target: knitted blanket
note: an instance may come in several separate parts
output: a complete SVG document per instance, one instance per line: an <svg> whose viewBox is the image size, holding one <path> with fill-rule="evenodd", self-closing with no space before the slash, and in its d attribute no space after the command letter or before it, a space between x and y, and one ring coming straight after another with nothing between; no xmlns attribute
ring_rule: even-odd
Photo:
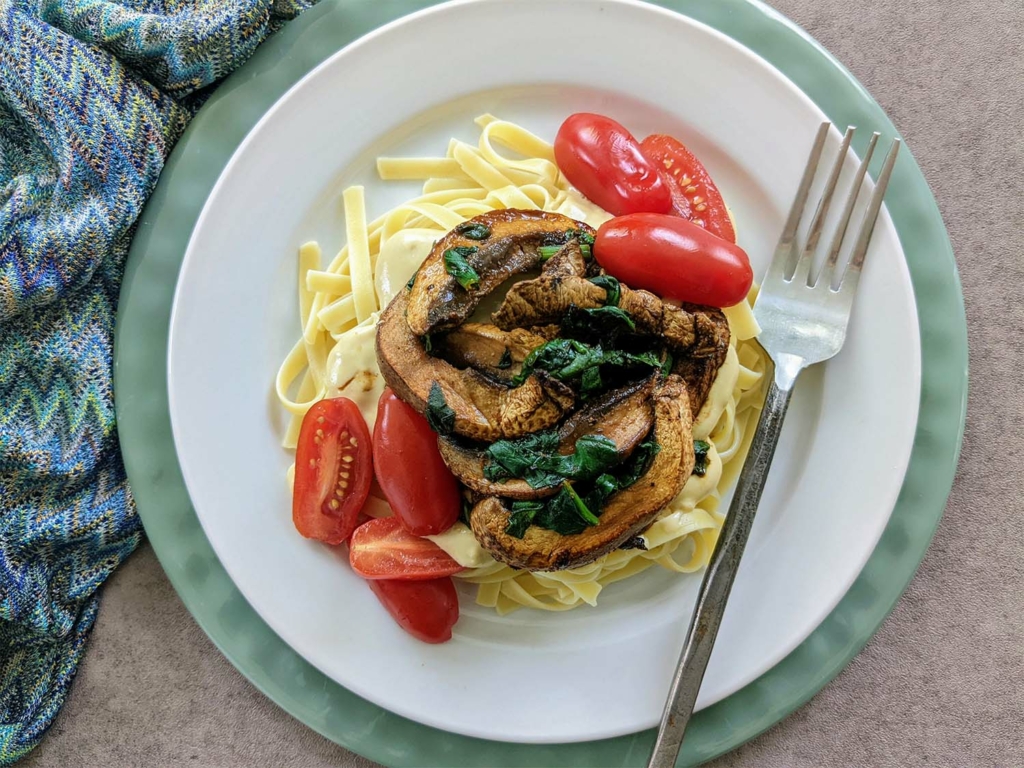
<svg viewBox="0 0 1024 768"><path fill-rule="evenodd" d="M98 591L106 578L140 542L141 529L118 450L112 391L112 343L118 292L133 226L162 169L165 158L212 86L246 60L267 34L315 0L0 0L0 765L9 765L37 744L62 705L96 615Z"/></svg>

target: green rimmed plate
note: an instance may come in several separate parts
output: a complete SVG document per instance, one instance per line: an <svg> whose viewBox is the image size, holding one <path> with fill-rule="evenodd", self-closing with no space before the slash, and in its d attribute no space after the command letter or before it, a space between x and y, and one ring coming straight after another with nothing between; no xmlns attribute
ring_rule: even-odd
<svg viewBox="0 0 1024 768"><path fill-rule="evenodd" d="M187 236L220 168L256 118L304 71L352 38L357 23L365 30L382 10L351 4L319 8L271 44L292 51L292 55L268 61L268 48L226 86L197 119L171 164L149 210L161 210L161 217L152 228L145 219L134 252L126 281L118 350L118 397L127 462L150 536L172 579L201 623L239 667L292 712L342 743L386 762L402 762L402 756L381 751L380 730L387 731L386 744L404 744L405 762L453 764L460 758L452 752L468 741L387 716L336 687L323 691L323 678L292 656L264 626L248 627L256 619L225 577L191 514L169 442L163 393L163 358L169 296ZM923 180L902 178L917 172L912 163L904 165L899 192L890 192L890 209L905 246L919 300L924 351L924 391L919 438L901 501L884 539L862 578L840 606L862 611L851 627L850 647L859 647L889 609L919 560L938 515L952 474L961 414L963 360L950 360L948 352L939 381L929 381L935 353L928 347L934 306L955 316L950 336L963 335L962 313L948 311L959 304L951 258L939 271L946 279L948 297L943 301L941 279L927 289L927 306L921 301L921 270L934 265L934 253L950 253ZM799 704L848 660L850 648L814 659L807 679L794 684L801 677L795 668L780 679L773 677L807 650L838 615L834 616L777 670L708 711L720 716L699 718L687 746L703 758L751 736ZM864 606L850 605L900 522L922 450L921 434L934 434L943 414L950 419L947 434L929 449L946 451L943 493L934 497L929 522L883 560L884 586ZM766 30L781 36L779 43L792 56L794 32L750 6L730 3L733 27L740 18L761 41L761 48L728 27L725 31L766 55L791 76L834 120L892 131L874 105L833 67L809 67L818 79L825 68L839 80L818 87L836 95L846 83L848 102L832 105L763 48ZM487 742L473 742L473 751L460 751L463 760L492 762L547 763L616 764L632 748L633 762L640 762L647 743L643 736L593 745L541 748L502 747L482 752ZM947 392L946 405L929 415L929 388L952 379L961 383ZM912 516L899 526L906 533L910 522L921 525L923 497L914 497ZM377 736L351 730L368 718L374 718ZM726 734L716 734L714 724L725 720L742 724ZM305 698L295 674L305 674L308 688L319 693L312 699ZM929 266L913 251L924 243L932 253ZM911 246L906 215L919 217ZM266 657L246 651L249 643L260 650L272 645ZM334 710L338 723L311 713ZM152 296L154 286L163 284L167 299ZM167 443L159 455L145 454L160 442ZM300 63L293 56L299 49L312 60ZM929 489L936 486L934 467L927 474ZM803 41L808 57L823 56ZM262 657L276 660L272 669L260 664ZM751 707L762 693L764 707ZM339 34L337 25L345 25L349 35ZM222 155L220 163L210 163L211 157Z"/></svg>

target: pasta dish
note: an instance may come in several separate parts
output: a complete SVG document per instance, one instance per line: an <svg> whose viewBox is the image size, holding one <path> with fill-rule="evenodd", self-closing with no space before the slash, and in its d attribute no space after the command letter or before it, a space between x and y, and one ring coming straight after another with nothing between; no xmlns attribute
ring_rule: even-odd
<svg viewBox="0 0 1024 768"><path fill-rule="evenodd" d="M442 157L378 158L381 180L422 181L422 194L371 219L362 186L343 191L346 245L326 261L317 242L305 242L298 250L298 302L301 333L276 375L276 395L292 418L282 444L299 453L286 478L293 487L298 532L335 546L348 542L352 564L405 629L430 642L448 639L453 620L436 632L400 610L404 600L451 617L450 577L475 585L476 602L504 614L524 607L557 612L597 604L604 587L655 567L688 574L706 567L724 518L720 505L743 464L761 406L767 363L751 308L756 289L743 271L731 218L705 169L679 143L635 142L653 172L638 174L614 155L601 166L590 143L604 125L593 119L571 136L571 116L553 145L516 124L483 114L477 145L452 139ZM619 172L628 184L601 177Z"/></svg>

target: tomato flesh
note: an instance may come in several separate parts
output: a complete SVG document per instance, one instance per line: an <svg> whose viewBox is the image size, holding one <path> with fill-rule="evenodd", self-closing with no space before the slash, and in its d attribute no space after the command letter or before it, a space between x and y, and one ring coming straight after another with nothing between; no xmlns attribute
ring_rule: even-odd
<svg viewBox="0 0 1024 768"><path fill-rule="evenodd" d="M429 540L408 532L399 520L393 517L373 519L363 523L356 529L351 538L349 548L351 566L357 573L367 579L385 579L422 580L451 575L464 569L442 549Z"/></svg>
<svg viewBox="0 0 1024 768"><path fill-rule="evenodd" d="M302 422L297 446L293 493L293 523L301 535L336 545L348 539L357 525L359 513L368 495L373 472L370 435L362 415L355 403L346 397L320 400L308 410Z"/></svg>
<svg viewBox="0 0 1024 768"><path fill-rule="evenodd" d="M426 581L373 580L367 581L374 593L388 612L403 629L421 641L434 644L444 642L452 638L452 629L459 617L458 599L454 584L450 576Z"/></svg>
<svg viewBox="0 0 1024 768"><path fill-rule="evenodd" d="M732 243L736 242L735 231L723 198L704 166L686 146L671 136L655 134L644 139L640 146L642 153L658 169L666 183L670 188L673 200L673 213L705 228L709 232Z"/></svg>
<svg viewBox="0 0 1024 768"><path fill-rule="evenodd" d="M732 306L745 299L753 282L753 273L746 253L736 245L712 234L701 226L674 215L640 213L611 219L599 228L593 249L595 258L603 268L632 288L647 289L665 298L715 307Z"/></svg>
<svg viewBox="0 0 1024 768"><path fill-rule="evenodd" d="M444 462L437 445L437 436L423 416L397 397L390 388L386 388L379 401L373 437L373 454L377 482L395 514L409 532L421 536L442 533L456 523L461 510L461 495L458 482Z"/></svg>
<svg viewBox="0 0 1024 768"><path fill-rule="evenodd" d="M647 211L665 213L671 209L672 199L669 189L655 165L645 157L638 142L622 125L608 117L589 113L576 113L565 119L557 134L554 145L555 159L560 170L572 185L593 202L613 215Z"/></svg>

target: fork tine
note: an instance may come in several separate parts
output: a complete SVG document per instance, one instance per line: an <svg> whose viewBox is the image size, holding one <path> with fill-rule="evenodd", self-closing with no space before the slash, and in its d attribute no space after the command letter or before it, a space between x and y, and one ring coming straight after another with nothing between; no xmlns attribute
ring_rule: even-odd
<svg viewBox="0 0 1024 768"><path fill-rule="evenodd" d="M847 129L818 203L808 231L807 240L792 277L793 280L802 280L811 287L815 284L810 278L810 272L813 260L823 228L824 219L828 212L838 179L841 173L855 128L851 126Z"/></svg>
<svg viewBox="0 0 1024 768"><path fill-rule="evenodd" d="M818 276L819 283L831 285L842 244L865 176L873 155L880 133L874 132L871 137L867 148L853 180L841 217L831 242L827 258Z"/></svg>
<svg viewBox="0 0 1024 768"><path fill-rule="evenodd" d="M816 249L823 227L824 219L827 214L838 179L841 173L854 132L856 127L850 126L846 131L829 177L815 213L809 232L806 250L812 251Z"/></svg>
<svg viewBox="0 0 1024 768"><path fill-rule="evenodd" d="M866 211L847 267L840 281L839 290L845 293L855 291L866 254L882 203L894 166L901 142L899 138L895 138L886 156Z"/></svg>
<svg viewBox="0 0 1024 768"><path fill-rule="evenodd" d="M786 222L764 281L766 283L771 281L784 279L789 274L792 258L795 251L794 245L796 234L803 212L831 123L825 121L819 128Z"/></svg>

